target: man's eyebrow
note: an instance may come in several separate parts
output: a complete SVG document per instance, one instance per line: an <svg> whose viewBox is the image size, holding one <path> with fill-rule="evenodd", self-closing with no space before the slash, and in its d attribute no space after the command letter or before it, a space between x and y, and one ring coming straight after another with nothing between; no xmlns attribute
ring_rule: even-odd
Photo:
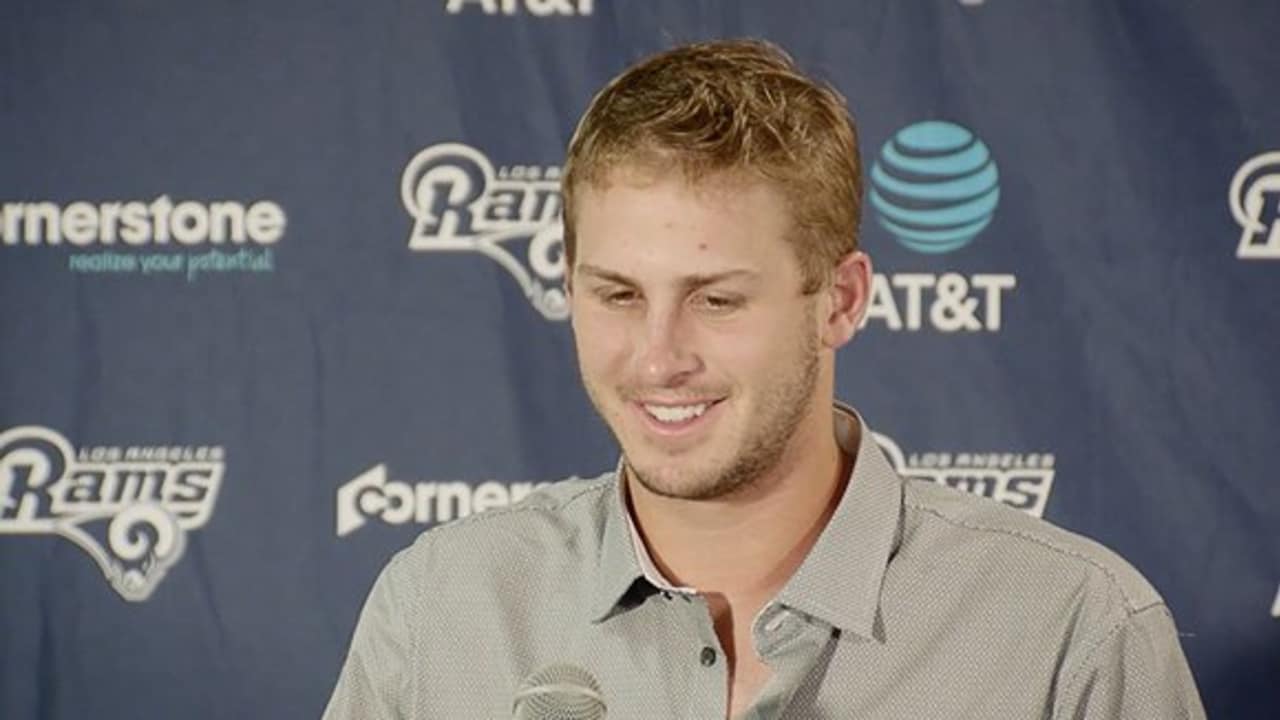
<svg viewBox="0 0 1280 720"><path fill-rule="evenodd" d="M757 272L744 268L704 274L696 274L680 277L678 283L687 290L697 289L724 280L738 278L753 279L758 276ZM576 272L600 279L624 285L635 286L639 284L633 279L621 273L586 263L577 264Z"/></svg>
<svg viewBox="0 0 1280 720"><path fill-rule="evenodd" d="M626 285L636 285L635 281L619 273L587 263L580 263L576 265L575 272L590 276L599 279Z"/></svg>

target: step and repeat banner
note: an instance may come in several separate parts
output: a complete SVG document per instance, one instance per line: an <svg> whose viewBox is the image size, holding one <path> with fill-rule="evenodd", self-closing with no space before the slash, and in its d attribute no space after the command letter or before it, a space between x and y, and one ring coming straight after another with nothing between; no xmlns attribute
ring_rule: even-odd
<svg viewBox="0 0 1280 720"><path fill-rule="evenodd" d="M544 483L612 468L618 451L579 387L562 285L559 177L564 146L594 90L633 60L683 41L755 35L773 40L846 95L859 125L868 191L861 241L877 267L866 328L839 357L838 395L864 413L899 470L1009 504L1100 540L1130 559L1168 599L1211 717L1260 720L1280 714L1280 57L1274 48L1280 5L1274 2L947 0L812 1L376 0L361 2L7 2L0 9L0 716L7 720L103 718L316 718L329 697L363 598L388 556L433 525L516 501ZM950 177L973 192L957 200L932 198L921 174Z"/></svg>

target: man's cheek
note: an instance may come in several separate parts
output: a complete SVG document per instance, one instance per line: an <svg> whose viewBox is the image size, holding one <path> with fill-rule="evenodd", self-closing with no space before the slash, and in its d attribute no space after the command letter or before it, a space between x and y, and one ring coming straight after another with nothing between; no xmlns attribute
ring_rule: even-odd
<svg viewBox="0 0 1280 720"><path fill-rule="evenodd" d="M578 350L581 362L585 365L589 364L594 373L599 374L617 375L626 371L631 359L629 345L624 334L619 332L617 328L604 323L593 323L589 327L585 327L578 343Z"/></svg>

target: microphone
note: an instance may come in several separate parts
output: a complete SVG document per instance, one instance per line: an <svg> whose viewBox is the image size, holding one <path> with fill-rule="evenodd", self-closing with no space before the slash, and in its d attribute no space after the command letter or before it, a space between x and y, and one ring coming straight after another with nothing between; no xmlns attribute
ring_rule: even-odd
<svg viewBox="0 0 1280 720"><path fill-rule="evenodd" d="M533 673L522 682L513 702L513 717L517 720L605 720L606 706L597 679L584 669L569 664L553 664Z"/></svg>

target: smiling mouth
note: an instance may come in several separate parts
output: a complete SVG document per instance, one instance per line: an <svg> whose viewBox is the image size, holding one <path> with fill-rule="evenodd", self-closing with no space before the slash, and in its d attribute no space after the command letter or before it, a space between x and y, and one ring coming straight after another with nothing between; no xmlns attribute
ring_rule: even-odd
<svg viewBox="0 0 1280 720"><path fill-rule="evenodd" d="M674 406L664 405L642 404L645 411L660 422L673 423L682 422L700 416L710 407L711 403L704 403Z"/></svg>
<svg viewBox="0 0 1280 720"><path fill-rule="evenodd" d="M698 420L704 417L706 413L720 403L722 399L682 404L664 404L640 402L635 403L638 407L654 426L661 429L677 430L696 424Z"/></svg>

